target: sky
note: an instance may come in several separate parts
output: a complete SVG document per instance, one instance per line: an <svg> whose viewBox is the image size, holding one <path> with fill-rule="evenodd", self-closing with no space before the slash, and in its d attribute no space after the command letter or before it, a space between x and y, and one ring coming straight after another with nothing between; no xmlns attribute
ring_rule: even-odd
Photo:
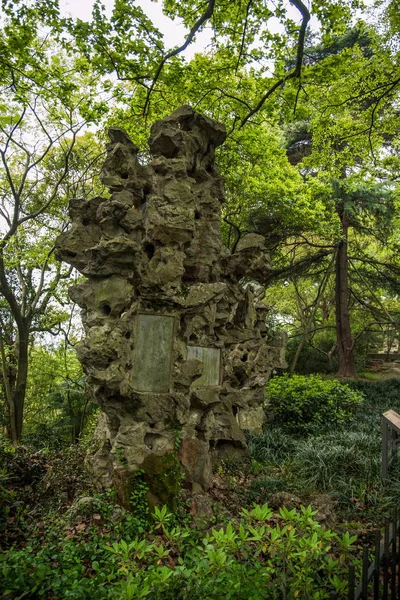
<svg viewBox="0 0 400 600"><path fill-rule="evenodd" d="M166 47L170 49L178 45L182 44L187 33L187 29L178 20L174 21L162 14L162 3L149 0L136 0L137 4L141 7L154 24L163 34ZM91 12L94 0L60 0L60 6L63 13L84 20L90 20L91 16ZM184 55L186 59L192 58L196 52L201 52L207 45L211 38L210 32L206 29L198 35L196 41L190 45ZM101 0L110 15L115 0Z"/></svg>
<svg viewBox="0 0 400 600"><path fill-rule="evenodd" d="M164 35L164 40L167 50L171 49L183 43L188 31L178 19L173 21L162 13L162 0L136 0L136 2L143 10L155 25ZM91 16L91 12L94 0L60 0L60 6L63 14L86 20L90 20ZM189 61L195 53L204 51L211 40L211 30L206 28L196 36L196 40L187 48L183 55ZM282 27L276 18L271 18L268 22L268 30L275 32L282 31ZM293 5L288 5L288 14L295 22L300 22L300 16L297 10ZM114 4L114 0L101 0L110 15Z"/></svg>

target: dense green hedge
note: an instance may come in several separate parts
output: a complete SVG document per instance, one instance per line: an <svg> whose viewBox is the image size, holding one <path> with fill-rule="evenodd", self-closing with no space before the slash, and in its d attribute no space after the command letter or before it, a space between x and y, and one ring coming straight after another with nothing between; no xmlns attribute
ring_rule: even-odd
<svg viewBox="0 0 400 600"><path fill-rule="evenodd" d="M266 405L268 410L272 411L274 422L280 425L284 430L294 433L304 433L316 427L324 427L342 422L352 416L352 407L363 402L363 394L336 380L324 380L318 375L311 375L307 376L297 375L290 376L286 373L285 375L271 379L266 386Z"/></svg>

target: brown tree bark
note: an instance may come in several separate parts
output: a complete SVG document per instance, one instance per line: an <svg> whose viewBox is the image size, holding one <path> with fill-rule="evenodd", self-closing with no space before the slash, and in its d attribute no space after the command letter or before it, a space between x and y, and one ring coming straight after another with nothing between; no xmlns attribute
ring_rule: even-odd
<svg viewBox="0 0 400 600"><path fill-rule="evenodd" d="M11 440L14 442L18 442L21 437L23 426L23 418L28 372L28 360L29 334L30 328L29 324L23 323L19 328L17 344L17 352L18 368L15 386L12 395L12 399L14 407L14 414L15 424L11 423L11 431L15 433L16 439Z"/></svg>
<svg viewBox="0 0 400 600"><path fill-rule="evenodd" d="M339 362L338 377L352 377L355 375L354 354L354 345L351 330L349 307L348 266L348 236L349 222L348 215L342 210L338 211L342 225L343 238L340 243L336 257L335 288L336 312L336 323L337 345Z"/></svg>

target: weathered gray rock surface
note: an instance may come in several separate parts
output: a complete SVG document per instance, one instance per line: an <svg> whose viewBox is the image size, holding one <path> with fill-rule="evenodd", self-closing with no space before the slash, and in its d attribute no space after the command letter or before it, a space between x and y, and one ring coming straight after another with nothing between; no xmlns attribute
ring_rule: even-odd
<svg viewBox="0 0 400 600"><path fill-rule="evenodd" d="M197 493L207 489L212 477L212 457L246 449L243 428L259 428L263 420L264 386L273 368L281 363L281 346L271 342L266 322L267 307L260 299L260 286L239 283L241 279L264 281L269 269L269 259L260 236L252 234L243 237L232 255L221 242L220 227L223 193L222 182L214 162L215 148L226 139L223 126L184 106L167 118L153 125L149 142L151 160L145 165L138 161L138 150L123 130L112 128L101 178L112 194L110 198L94 198L88 201L73 200L70 205L71 227L58 238L58 256L78 269L88 280L70 289L71 298L82 307L85 338L79 347L78 355L87 374L89 387L102 412L97 432L99 449L91 458L93 467L105 485L117 484L122 496L129 494L129 476L142 468L154 502L171 502L182 471L187 486Z"/></svg>

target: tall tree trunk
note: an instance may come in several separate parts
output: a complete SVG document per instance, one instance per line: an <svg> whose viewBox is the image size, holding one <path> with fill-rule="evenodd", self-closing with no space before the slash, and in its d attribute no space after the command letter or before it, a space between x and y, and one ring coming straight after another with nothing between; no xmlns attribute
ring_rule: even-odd
<svg viewBox="0 0 400 600"><path fill-rule="evenodd" d="M21 438L23 426L23 416L27 383L28 371L28 358L29 332L30 328L27 323L22 323L18 328L17 353L17 374L14 388L12 391L12 401L13 409L10 413L11 427L11 437L13 442L18 442Z"/></svg>
<svg viewBox="0 0 400 600"><path fill-rule="evenodd" d="M3 332L0 327L0 349L2 372L3 388L6 401L6 406L8 410L8 414L10 427L10 436L12 441L16 441L17 437L15 413L14 407L13 390L11 379L11 369L8 363L5 348L3 336Z"/></svg>
<svg viewBox="0 0 400 600"><path fill-rule="evenodd" d="M337 343L339 362L338 376L343 377L352 377L355 375L354 356L354 346L351 331L349 307L348 268L348 234L349 222L348 217L343 210L339 215L341 219L343 235L343 239L340 244L336 257L336 270L335 289L336 311L336 325Z"/></svg>

